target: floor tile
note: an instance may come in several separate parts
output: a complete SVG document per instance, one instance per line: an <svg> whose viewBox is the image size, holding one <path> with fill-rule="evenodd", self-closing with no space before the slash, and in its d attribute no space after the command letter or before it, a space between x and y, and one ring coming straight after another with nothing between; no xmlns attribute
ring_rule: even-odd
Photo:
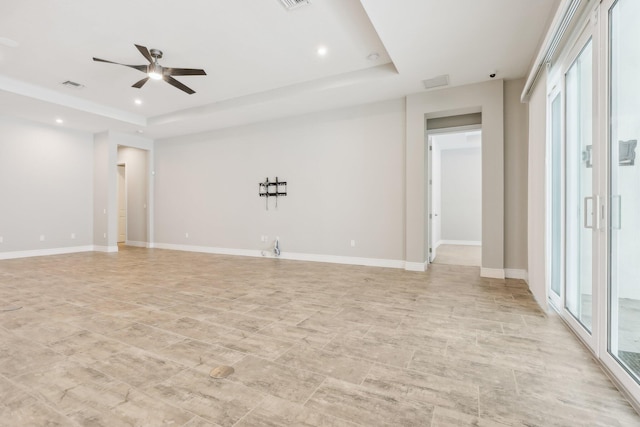
<svg viewBox="0 0 640 427"><path fill-rule="evenodd" d="M364 387L329 378L320 387L311 397L305 406L325 413L329 413L344 420L356 422L367 426L372 425L381 425L414 426L427 427L431 425L434 406L426 403L411 400L397 399L386 394L381 394Z"/></svg>

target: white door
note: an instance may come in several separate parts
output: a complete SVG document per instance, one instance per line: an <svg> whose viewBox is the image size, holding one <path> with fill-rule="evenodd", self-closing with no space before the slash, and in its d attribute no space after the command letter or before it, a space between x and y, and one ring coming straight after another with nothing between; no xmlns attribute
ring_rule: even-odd
<svg viewBox="0 0 640 427"><path fill-rule="evenodd" d="M126 225L127 221L126 200L126 190L125 169L125 165L118 165L118 243L124 243L126 240Z"/></svg>

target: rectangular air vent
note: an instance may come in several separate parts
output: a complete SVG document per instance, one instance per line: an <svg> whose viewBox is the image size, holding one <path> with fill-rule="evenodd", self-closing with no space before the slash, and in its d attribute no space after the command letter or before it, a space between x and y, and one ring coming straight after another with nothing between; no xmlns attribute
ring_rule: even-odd
<svg viewBox="0 0 640 427"><path fill-rule="evenodd" d="M64 86L73 89L81 89L85 86L79 83L67 80L68 81L62 82L63 87Z"/></svg>
<svg viewBox="0 0 640 427"><path fill-rule="evenodd" d="M310 3L310 0L280 0L287 10L291 10Z"/></svg>
<svg viewBox="0 0 640 427"><path fill-rule="evenodd" d="M423 81L424 87L427 89L432 89L438 87L446 86L449 85L449 75L442 75L430 79L424 80Z"/></svg>

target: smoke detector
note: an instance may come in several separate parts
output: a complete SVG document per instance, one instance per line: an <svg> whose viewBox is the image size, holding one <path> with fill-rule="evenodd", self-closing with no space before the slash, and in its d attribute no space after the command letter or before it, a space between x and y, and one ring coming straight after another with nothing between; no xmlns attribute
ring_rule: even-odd
<svg viewBox="0 0 640 427"><path fill-rule="evenodd" d="M304 5L310 4L310 0L280 0L280 1L284 6L287 10L292 10Z"/></svg>

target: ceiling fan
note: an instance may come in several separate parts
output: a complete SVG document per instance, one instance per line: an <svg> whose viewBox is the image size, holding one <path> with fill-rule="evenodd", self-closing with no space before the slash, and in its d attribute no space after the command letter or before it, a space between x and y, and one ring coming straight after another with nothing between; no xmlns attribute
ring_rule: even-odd
<svg viewBox="0 0 640 427"><path fill-rule="evenodd" d="M196 92L171 76L206 75L205 71L201 69L177 68L163 67L158 63L158 59L162 58L163 54L161 50L155 49L148 50L145 46L135 45L141 54L149 61L149 65L128 65L93 57L93 61L122 65L136 69L148 75L131 86L140 89L149 79L158 80L163 80L190 95Z"/></svg>

